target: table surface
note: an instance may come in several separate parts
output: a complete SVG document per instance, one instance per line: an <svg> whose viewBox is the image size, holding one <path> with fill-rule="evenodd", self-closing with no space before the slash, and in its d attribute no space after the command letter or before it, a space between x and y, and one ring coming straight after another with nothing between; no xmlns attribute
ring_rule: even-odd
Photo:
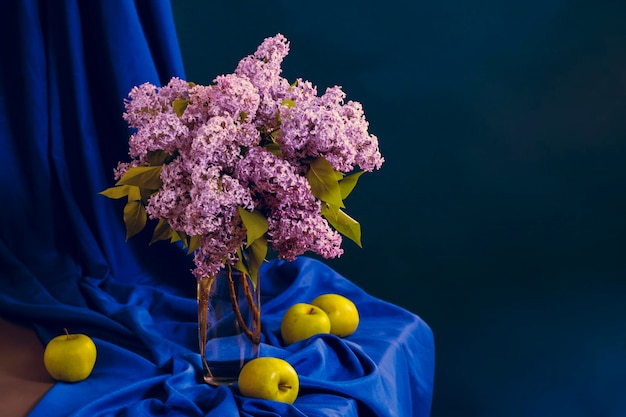
<svg viewBox="0 0 626 417"><path fill-rule="evenodd" d="M45 369L43 362L43 356L44 348L34 331L14 324L0 317L0 332L3 336L0 340L0 386L0 404L2 404L2 415L6 417L25 417L52 386L54 382Z"/></svg>

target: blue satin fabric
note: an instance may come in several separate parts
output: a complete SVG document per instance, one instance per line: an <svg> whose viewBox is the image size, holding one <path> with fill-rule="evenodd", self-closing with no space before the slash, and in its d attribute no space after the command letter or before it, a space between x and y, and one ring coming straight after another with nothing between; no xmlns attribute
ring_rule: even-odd
<svg viewBox="0 0 626 417"><path fill-rule="evenodd" d="M294 262L272 261L262 269L262 356L280 357L291 363L299 374L301 386L300 395L294 405L241 397L235 387L212 388L202 383L200 358L197 352L197 328L195 299L176 296L167 291L148 284L128 286L86 280L80 283L92 306L91 311L96 316L87 331L97 336L98 360L92 375L85 381L73 384L57 383L31 414L35 416L60 416L69 411L72 416L197 416L228 416L233 415L256 416L429 416L432 393L433 373L433 338L430 328L415 315L371 296L317 260L303 257ZM285 310L294 303L310 301L323 292L340 293L354 300L361 313L361 324L354 334L343 339L330 335L320 335L285 347L280 337L280 320Z"/></svg>
<svg viewBox="0 0 626 417"><path fill-rule="evenodd" d="M429 416L432 395L434 366L433 334L426 324L412 313L372 297L322 263L305 256L292 263L273 261L264 266L261 285L263 324L262 355L281 357L293 364L301 377L301 393L294 405L241 397L235 387L212 388L201 382L201 367L197 347L197 314L190 258L175 246L164 243L148 246L149 233L124 242L122 203L96 194L112 184L112 169L118 160L126 159L128 131L121 117L123 99L131 88L146 81L161 85L173 76L185 77L169 1L60 1L26 0L7 4L0 18L0 157L0 192L2 197L0 229L0 316L34 328L44 344L66 328L75 333L86 333L94 339L99 355L93 374L85 382L56 384L30 414L35 417L76 416ZM286 347L278 334L282 315L292 303L309 301L327 291L351 297L362 315L359 330L345 339L324 334Z"/></svg>

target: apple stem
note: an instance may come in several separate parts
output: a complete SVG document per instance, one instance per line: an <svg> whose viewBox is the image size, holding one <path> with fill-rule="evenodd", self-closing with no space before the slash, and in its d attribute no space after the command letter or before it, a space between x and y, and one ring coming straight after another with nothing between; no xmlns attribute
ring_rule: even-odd
<svg viewBox="0 0 626 417"><path fill-rule="evenodd" d="M278 386L281 391L291 390L292 388L292 386L288 384L284 384L282 383L278 385Z"/></svg>
<svg viewBox="0 0 626 417"><path fill-rule="evenodd" d="M311 308L308 314L309 314L309 315L314 313L315 311L315 310L312 306Z"/></svg>
<svg viewBox="0 0 626 417"><path fill-rule="evenodd" d="M65 328L63 329L66 335L66 338L69 339L69 332L67 328Z"/></svg>

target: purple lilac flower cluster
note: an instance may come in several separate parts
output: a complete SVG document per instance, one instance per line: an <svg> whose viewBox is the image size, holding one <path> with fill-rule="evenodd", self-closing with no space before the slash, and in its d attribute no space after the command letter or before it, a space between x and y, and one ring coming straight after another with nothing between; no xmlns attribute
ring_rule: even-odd
<svg viewBox="0 0 626 417"><path fill-rule="evenodd" d="M289 50L289 41L280 34L264 40L255 53L242 59L232 74L218 76L210 86L198 85L173 77L166 86L158 87L148 83L132 88L125 103L124 119L134 131L129 140L130 162L120 163L115 171L116 180L122 178L130 168L152 166L155 154L165 155L160 173L161 187L146 199L145 210L150 219L164 219L172 231L199 238L194 257L196 278L214 276L224 265L236 263L248 237L238 210L257 211L267 219L266 240L279 257L291 260L309 250L328 258L341 256L342 237L321 214L323 202L315 197L306 176L311 160L323 157L337 173L348 173L358 168L364 171L379 169L384 161L379 151L377 137L368 133L368 126L360 102L345 101L345 93L337 86L328 89L320 97L311 82L300 79L291 84L281 76L281 64Z"/></svg>

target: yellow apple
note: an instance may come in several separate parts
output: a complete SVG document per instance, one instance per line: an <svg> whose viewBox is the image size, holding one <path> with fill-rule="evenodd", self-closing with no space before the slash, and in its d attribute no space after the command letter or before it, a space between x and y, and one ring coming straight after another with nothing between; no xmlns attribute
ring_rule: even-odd
<svg viewBox="0 0 626 417"><path fill-rule="evenodd" d="M331 324L328 316L323 310L316 306L305 303L297 303L290 307L284 314L281 323L281 334L283 339L286 344L290 344L299 341L304 340L316 334L326 334L330 333Z"/></svg>
<svg viewBox="0 0 626 417"><path fill-rule="evenodd" d="M72 382L77 382L86 379L91 373L95 365L97 353L95 344L91 338L83 334L70 334L66 328L64 334L56 337L49 341L44 351L44 365L49 374L57 381Z"/></svg>
<svg viewBox="0 0 626 417"><path fill-rule="evenodd" d="M299 390L299 378L297 373L291 364L282 359L271 357L260 357L247 362L242 368L238 377L238 388L242 395L249 397L282 402L291 404L296 400Z"/></svg>
<svg viewBox="0 0 626 417"><path fill-rule="evenodd" d="M359 313L354 303L344 296L337 294L323 294L314 299L311 304L320 308L328 315L331 324L330 333L340 337L344 337L350 335L357 329L359 322Z"/></svg>

